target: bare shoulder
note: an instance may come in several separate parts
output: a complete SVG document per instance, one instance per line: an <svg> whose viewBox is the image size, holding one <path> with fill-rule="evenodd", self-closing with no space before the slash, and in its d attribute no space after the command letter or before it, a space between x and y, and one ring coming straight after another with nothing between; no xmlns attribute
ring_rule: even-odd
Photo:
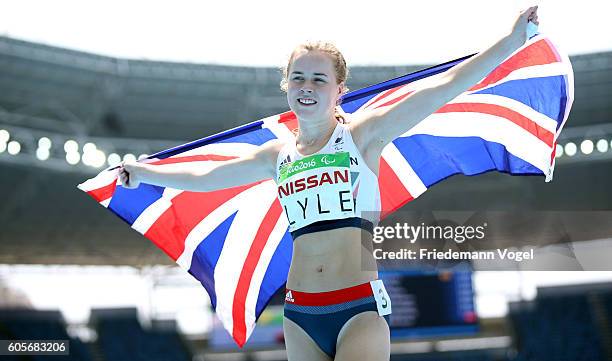
<svg viewBox="0 0 612 361"><path fill-rule="evenodd" d="M372 110L361 111L349 115L349 121L348 126L355 145L363 153L372 146L373 136L376 133L373 128L376 122L374 120L382 116L382 112L378 109L374 109Z"/></svg>

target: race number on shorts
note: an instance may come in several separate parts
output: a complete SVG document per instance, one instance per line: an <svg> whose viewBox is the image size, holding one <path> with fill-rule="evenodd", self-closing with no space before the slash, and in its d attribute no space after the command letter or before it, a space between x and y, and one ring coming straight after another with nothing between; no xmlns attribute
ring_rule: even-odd
<svg viewBox="0 0 612 361"><path fill-rule="evenodd" d="M391 301L382 281L383 280L375 280L370 282L374 296L376 301L378 313L381 316L389 315L392 311L391 306Z"/></svg>

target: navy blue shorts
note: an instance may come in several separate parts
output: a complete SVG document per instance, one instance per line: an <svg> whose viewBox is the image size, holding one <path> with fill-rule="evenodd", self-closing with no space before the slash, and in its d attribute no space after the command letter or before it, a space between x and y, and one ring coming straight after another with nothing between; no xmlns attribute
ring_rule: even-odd
<svg viewBox="0 0 612 361"><path fill-rule="evenodd" d="M377 303L370 282L339 290L316 293L308 293L287 289L284 308L284 316L298 325L310 336L320 349L332 358L335 356L337 339L341 329L347 321L357 314L368 311L378 312ZM381 302L387 302L390 309L390 300L383 298ZM384 315L385 320L389 323L389 315Z"/></svg>

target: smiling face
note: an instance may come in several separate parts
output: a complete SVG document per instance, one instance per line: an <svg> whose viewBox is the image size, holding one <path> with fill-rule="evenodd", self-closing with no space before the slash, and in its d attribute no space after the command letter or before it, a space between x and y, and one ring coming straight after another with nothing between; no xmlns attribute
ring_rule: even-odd
<svg viewBox="0 0 612 361"><path fill-rule="evenodd" d="M325 53L315 50L302 50L295 53L291 64L288 70L287 89L287 97L288 103L291 109L299 118L308 119L325 119L333 116L334 112L334 108L343 90L344 84L338 84L332 59Z"/></svg>

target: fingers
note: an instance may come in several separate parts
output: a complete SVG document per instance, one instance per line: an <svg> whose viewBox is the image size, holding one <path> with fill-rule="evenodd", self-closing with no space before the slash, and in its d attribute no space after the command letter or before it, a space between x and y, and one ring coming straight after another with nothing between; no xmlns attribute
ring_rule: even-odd
<svg viewBox="0 0 612 361"><path fill-rule="evenodd" d="M130 184L130 175L122 165L119 170L119 178L123 186L124 187L130 189L134 187Z"/></svg>
<svg viewBox="0 0 612 361"><path fill-rule="evenodd" d="M531 22L535 24L535 25L539 25L538 16L537 14L538 6L536 5L525 10L521 15L522 18L526 19L527 22Z"/></svg>
<svg viewBox="0 0 612 361"><path fill-rule="evenodd" d="M536 6L534 10L530 13L527 19L527 21L530 21L536 24L538 23L537 6Z"/></svg>
<svg viewBox="0 0 612 361"><path fill-rule="evenodd" d="M129 179L127 173L124 168L120 168L119 175L119 179L121 182L123 186L128 187Z"/></svg>
<svg viewBox="0 0 612 361"><path fill-rule="evenodd" d="M535 16L536 18L537 16L537 12L538 6L536 5L537 6L533 6L523 11L521 15L530 19Z"/></svg>

